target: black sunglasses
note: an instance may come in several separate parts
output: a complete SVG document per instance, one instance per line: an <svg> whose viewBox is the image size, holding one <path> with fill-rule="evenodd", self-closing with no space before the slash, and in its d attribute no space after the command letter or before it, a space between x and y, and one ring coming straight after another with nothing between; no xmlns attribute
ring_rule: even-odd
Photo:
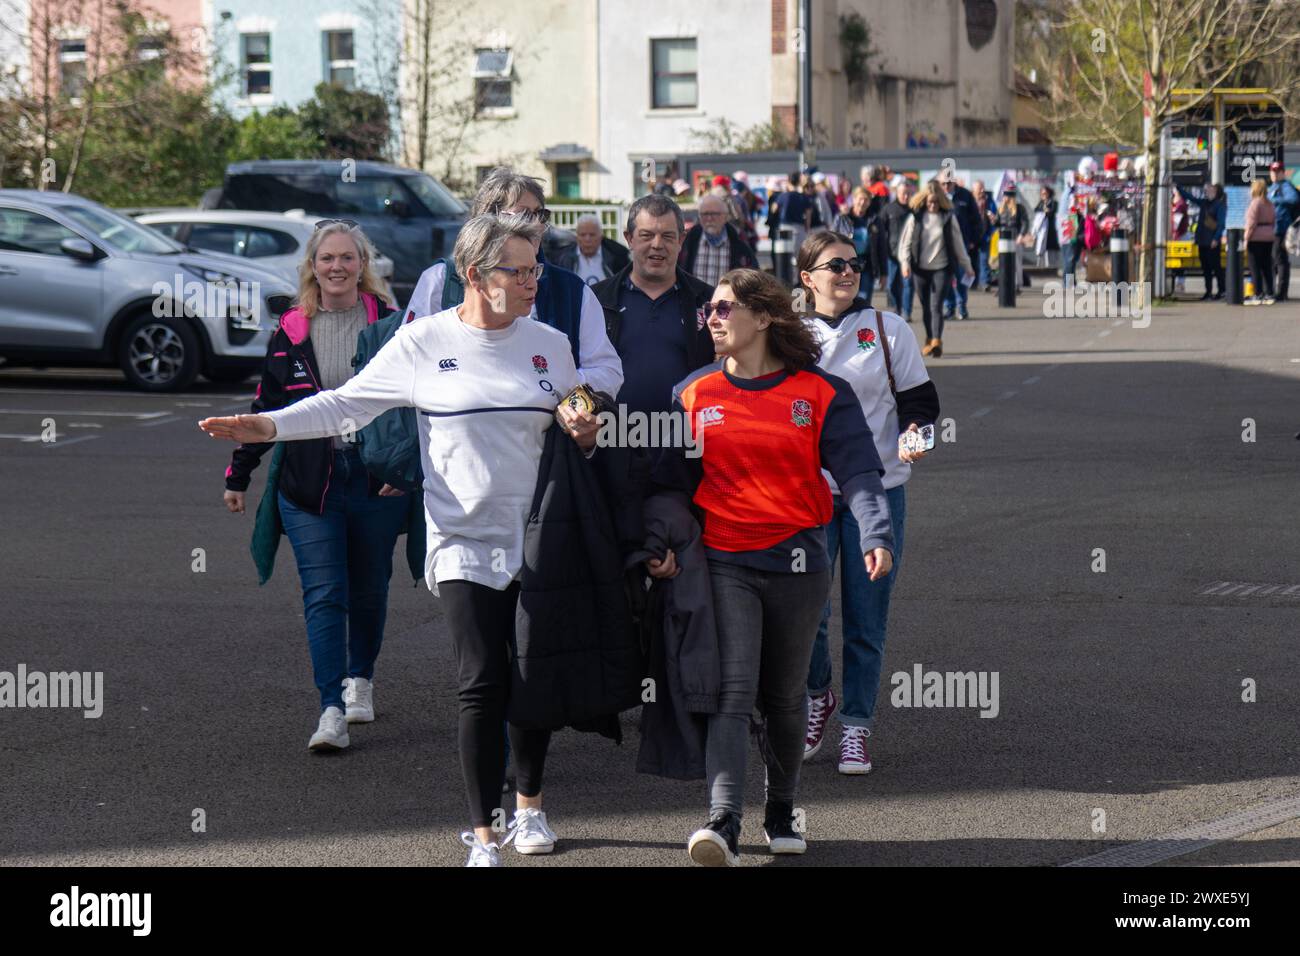
<svg viewBox="0 0 1300 956"><path fill-rule="evenodd" d="M703 304L702 309L703 317L707 321L715 311L719 318L727 321L734 306L740 304L727 300L720 300L717 302L707 302Z"/></svg>
<svg viewBox="0 0 1300 956"><path fill-rule="evenodd" d="M823 269L827 269L836 275L842 275L846 269L850 269L856 274L862 273L867 266L866 260L860 256L847 260L841 257L835 257L822 264L813 267L807 271L811 272Z"/></svg>
<svg viewBox="0 0 1300 956"><path fill-rule="evenodd" d="M333 224L341 224L351 228L359 227L359 222L348 219L321 219L315 225L315 230L317 231L326 226Z"/></svg>

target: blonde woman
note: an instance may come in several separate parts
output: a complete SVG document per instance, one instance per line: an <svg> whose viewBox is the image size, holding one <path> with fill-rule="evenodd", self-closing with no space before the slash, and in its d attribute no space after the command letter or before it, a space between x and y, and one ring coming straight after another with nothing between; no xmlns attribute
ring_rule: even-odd
<svg viewBox="0 0 1300 956"><path fill-rule="evenodd" d="M254 553L266 579L281 527L293 546L301 581L310 656L320 699L319 723L307 746L313 751L341 750L349 746L348 724L374 720L372 678L384 631L388 586L396 537L411 525L411 507L402 492L372 478L363 466L354 442L321 438L288 444L272 466L254 533ZM322 391L338 388L353 376L352 362L362 328L394 313L372 268L374 248L354 221L322 220L307 245L296 304L283 314L270 342L258 392L250 410L255 414L283 408ZM225 475L225 503L230 512L243 514L251 473L275 443L254 440L237 447Z"/></svg>
<svg viewBox="0 0 1300 956"><path fill-rule="evenodd" d="M952 281L957 266L969 274L973 271L950 200L939 183L933 180L911 200L912 216L906 221L899 245L899 258L903 278L913 277L916 294L921 303L927 342L921 353L938 359L942 354L943 314L941 304L944 292Z"/></svg>
<svg viewBox="0 0 1300 956"><path fill-rule="evenodd" d="M1274 305L1274 274L1272 258L1272 249L1275 232L1276 213L1273 205L1267 196L1267 183L1261 179L1255 179L1251 186L1251 199L1246 212L1246 223L1244 237L1247 247L1255 295L1245 303L1251 305Z"/></svg>

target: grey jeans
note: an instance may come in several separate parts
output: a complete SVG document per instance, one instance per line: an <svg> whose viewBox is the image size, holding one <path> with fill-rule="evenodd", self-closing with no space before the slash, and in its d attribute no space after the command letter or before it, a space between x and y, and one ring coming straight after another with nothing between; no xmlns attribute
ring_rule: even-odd
<svg viewBox="0 0 1300 956"><path fill-rule="evenodd" d="M718 712L709 716L706 754L711 816L726 811L742 814L750 716L756 703L765 718L767 745L763 752L767 770L767 799L793 802L797 790L807 724L807 675L813 642L830 586L830 570L807 573L768 572L709 559L722 678Z"/></svg>

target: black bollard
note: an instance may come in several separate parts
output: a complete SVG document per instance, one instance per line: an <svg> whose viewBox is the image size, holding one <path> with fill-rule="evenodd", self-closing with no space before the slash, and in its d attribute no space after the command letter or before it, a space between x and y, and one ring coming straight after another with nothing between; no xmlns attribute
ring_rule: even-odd
<svg viewBox="0 0 1300 956"><path fill-rule="evenodd" d="M1119 227L1115 227L1111 234L1110 242L1111 264L1111 282L1116 283L1125 283L1129 281L1128 270L1129 248L1129 241L1125 231Z"/></svg>
<svg viewBox="0 0 1300 956"><path fill-rule="evenodd" d="M1017 284L1018 280L1016 265L1016 244L1012 227L1002 226L999 231L998 247L999 255L999 284L998 303L1000 307L1014 308L1016 303Z"/></svg>
<svg viewBox="0 0 1300 956"><path fill-rule="evenodd" d="M1243 231L1238 229L1229 229L1226 233L1226 304L1235 305L1243 305L1243 280L1239 250Z"/></svg>

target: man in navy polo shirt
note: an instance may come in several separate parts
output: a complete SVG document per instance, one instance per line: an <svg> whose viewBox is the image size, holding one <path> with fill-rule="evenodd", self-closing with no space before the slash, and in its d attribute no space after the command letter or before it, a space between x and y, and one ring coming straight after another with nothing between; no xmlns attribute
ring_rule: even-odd
<svg viewBox="0 0 1300 956"><path fill-rule="evenodd" d="M699 310L712 298L713 289L677 266L685 229L683 216L676 201L656 193L636 200L629 209L625 238L630 251L630 263L614 275L594 285L593 290L604 311L608 336L623 363L623 384L617 399L630 412L671 411L673 387L691 372L714 361L713 340Z"/></svg>

